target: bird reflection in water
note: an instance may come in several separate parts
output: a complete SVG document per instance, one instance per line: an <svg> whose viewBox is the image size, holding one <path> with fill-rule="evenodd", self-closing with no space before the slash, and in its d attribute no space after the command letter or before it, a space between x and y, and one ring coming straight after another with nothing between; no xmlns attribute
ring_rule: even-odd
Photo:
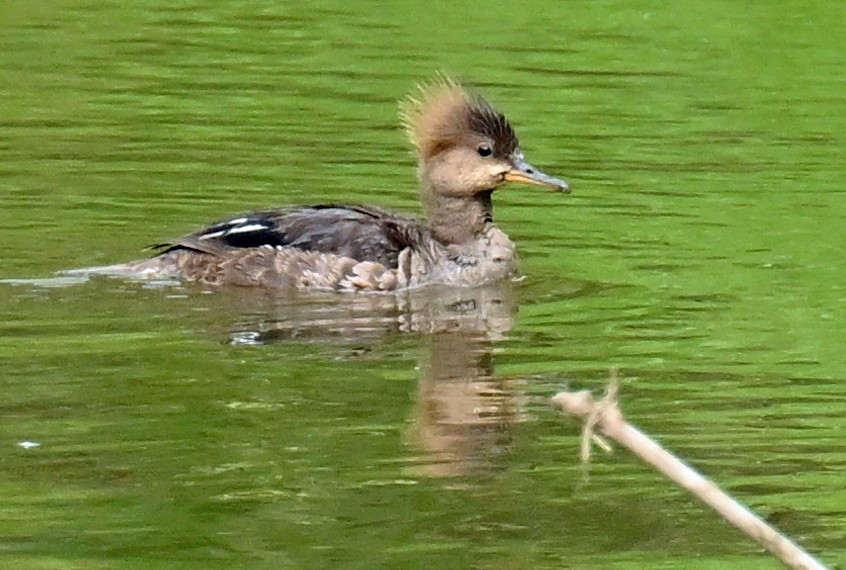
<svg viewBox="0 0 846 570"><path fill-rule="evenodd" d="M424 356L409 433L409 441L423 453L418 462L409 470L413 473L436 477L459 476L485 470L491 466L491 460L507 448L510 438L510 428L519 418L518 394L512 381L495 377L493 355L495 342L482 331L458 331L437 333L428 338L428 352Z"/></svg>
<svg viewBox="0 0 846 570"><path fill-rule="evenodd" d="M519 419L519 390L515 390L514 381L497 378L494 372L493 356L497 343L513 325L516 308L512 283L507 281L475 288L431 287L385 295L332 295L304 294L283 298L262 295L260 291L234 291L241 315L251 315L229 335L232 344L259 344L340 339L359 346L391 334L420 333L425 350L421 357L419 379L405 440L413 449L408 471L414 474L435 477L460 476L488 469L491 460L507 447L510 437L510 426Z"/></svg>

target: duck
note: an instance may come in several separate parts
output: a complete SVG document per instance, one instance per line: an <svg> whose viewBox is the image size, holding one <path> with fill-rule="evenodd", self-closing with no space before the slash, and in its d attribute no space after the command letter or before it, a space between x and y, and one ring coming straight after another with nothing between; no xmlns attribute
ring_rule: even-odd
<svg viewBox="0 0 846 570"><path fill-rule="evenodd" d="M516 275L518 260L515 245L494 222L492 193L510 183L525 183L569 194L568 183L543 173L526 161L511 122L479 93L446 76L424 84L400 103L400 116L417 158L419 195L425 216L423 220L374 205L327 204L269 209L236 215L212 224L186 236L154 245L154 256L139 261L83 270L88 273L143 279L173 279L211 286L244 286L277 289L295 288L340 291L389 291L435 284L464 287L480 286Z"/></svg>

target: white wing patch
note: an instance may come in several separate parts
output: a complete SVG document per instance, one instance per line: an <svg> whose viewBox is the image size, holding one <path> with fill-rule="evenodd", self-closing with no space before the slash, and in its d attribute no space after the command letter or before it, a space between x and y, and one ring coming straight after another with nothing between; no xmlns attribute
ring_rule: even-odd
<svg viewBox="0 0 846 570"><path fill-rule="evenodd" d="M234 227L226 232L228 235L235 234L254 232L259 231L270 229L270 227L264 224L256 223L246 225Z"/></svg>
<svg viewBox="0 0 846 570"><path fill-rule="evenodd" d="M218 238L236 234L243 234L271 230L273 226L245 217L241 217L230 220L209 228L211 231L198 237L199 240L206 240Z"/></svg>
<svg viewBox="0 0 846 570"><path fill-rule="evenodd" d="M208 233L202 235L197 239L201 240L204 240L211 239L223 236L227 233L227 230L222 230L220 231L219 231Z"/></svg>

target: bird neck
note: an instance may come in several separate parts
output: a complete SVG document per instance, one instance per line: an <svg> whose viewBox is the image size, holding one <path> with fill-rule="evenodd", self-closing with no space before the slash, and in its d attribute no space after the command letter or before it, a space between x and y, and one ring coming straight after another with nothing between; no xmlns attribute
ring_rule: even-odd
<svg viewBox="0 0 846 570"><path fill-rule="evenodd" d="M429 183L423 181L421 185L421 199L428 221L428 225L438 241L447 245L452 244L461 244L477 239L493 222L493 209L491 197L493 190L489 190L472 195L446 195L440 192Z"/></svg>

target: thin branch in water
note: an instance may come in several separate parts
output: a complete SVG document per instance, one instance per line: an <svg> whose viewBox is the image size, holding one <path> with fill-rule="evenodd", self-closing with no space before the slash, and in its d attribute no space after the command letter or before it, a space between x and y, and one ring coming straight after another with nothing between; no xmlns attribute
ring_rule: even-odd
<svg viewBox="0 0 846 570"><path fill-rule="evenodd" d="M824 565L723 491L719 487L663 448L656 442L626 421L617 403L618 383L617 371L612 369L610 382L603 399L596 402L589 391L559 392L551 400L568 414L580 417L584 422L581 456L585 464L589 461L591 440L607 450L611 447L595 431L599 432L621 444L716 511L726 520L769 551L790 568L806 570L826 570Z"/></svg>

